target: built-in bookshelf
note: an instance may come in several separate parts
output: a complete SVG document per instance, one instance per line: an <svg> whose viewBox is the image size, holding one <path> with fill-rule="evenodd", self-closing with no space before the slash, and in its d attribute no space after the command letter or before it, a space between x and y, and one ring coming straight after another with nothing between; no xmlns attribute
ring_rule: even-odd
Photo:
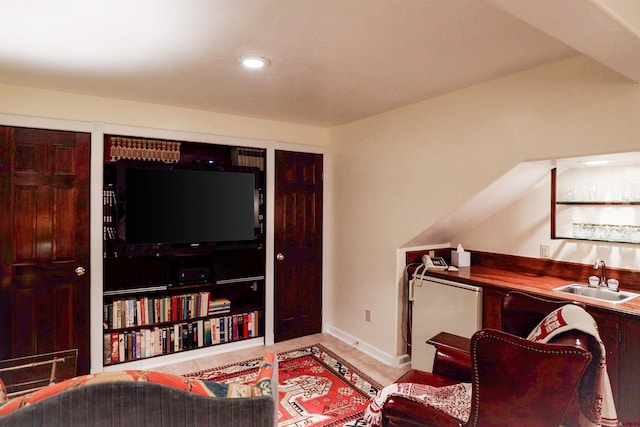
<svg viewBox="0 0 640 427"><path fill-rule="evenodd" d="M264 220L264 160L265 150L177 141L161 141L122 136L105 135L103 206L104 285L103 290L103 365L107 366L230 343L264 336L265 281ZM254 240L238 242L185 242L174 244L128 242L126 236L127 205L124 198L123 174L131 164L144 169L215 171L255 175L254 213Z"/></svg>
<svg viewBox="0 0 640 427"><path fill-rule="evenodd" d="M226 307L227 313L230 309L230 301L226 299L217 299L212 301L209 291L194 293L178 294L159 297L149 296L142 296L131 298L116 299L109 303L104 305L103 320L108 329L114 329L145 326L161 323L183 321L200 318L209 315L209 306L212 305L212 315L216 312L220 306Z"/></svg>
<svg viewBox="0 0 640 427"><path fill-rule="evenodd" d="M156 314L155 323L145 324L136 324L135 311L137 307L139 316L144 316L144 311L140 312L140 306L147 298L143 298L136 300L118 300L113 302L113 310L120 315L120 308L129 322L132 318L132 323L124 328L115 327L106 329L104 335L104 366L200 348L263 336L262 327L263 310L222 315L215 317L197 315L178 320L171 316L171 309L167 309L162 302L165 298L155 299L158 309L167 311ZM112 313L109 309L112 305L105 303L105 316L108 320ZM175 297L169 299L173 301L179 298ZM114 307L121 304L121 308ZM173 320L161 321L169 318Z"/></svg>
<svg viewBox="0 0 640 427"><path fill-rule="evenodd" d="M105 291L103 308L104 344L104 366L153 357L264 336L264 276L239 279L224 279L214 283L152 286L132 289Z"/></svg>

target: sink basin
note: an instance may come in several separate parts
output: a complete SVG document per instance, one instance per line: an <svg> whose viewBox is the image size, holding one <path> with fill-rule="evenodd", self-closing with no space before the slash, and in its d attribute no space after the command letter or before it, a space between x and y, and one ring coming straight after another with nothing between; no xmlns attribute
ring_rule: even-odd
<svg viewBox="0 0 640 427"><path fill-rule="evenodd" d="M616 304L623 303L640 296L640 294L630 292L622 291L615 292L603 287L593 288L583 284L570 284L555 288L553 290L564 294L577 295L602 301L609 302Z"/></svg>

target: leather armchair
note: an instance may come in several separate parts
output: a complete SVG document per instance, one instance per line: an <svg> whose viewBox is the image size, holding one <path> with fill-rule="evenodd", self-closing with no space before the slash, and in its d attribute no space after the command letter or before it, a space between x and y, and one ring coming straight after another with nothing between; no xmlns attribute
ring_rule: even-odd
<svg viewBox="0 0 640 427"><path fill-rule="evenodd" d="M572 420L577 409L576 392L580 380L592 357L588 347L588 335L574 331L560 335L548 343L537 343L527 340L526 336L547 314L567 303L548 300L517 292L510 292L503 298L501 310L502 331L487 329L476 332L470 340L443 332L428 341L437 348L432 373L412 369L395 382L425 384L437 387L470 381L472 389L470 415L467 421L452 417L438 410L400 396L390 396L382 410L382 425L388 427L431 426L559 426L563 420Z"/></svg>

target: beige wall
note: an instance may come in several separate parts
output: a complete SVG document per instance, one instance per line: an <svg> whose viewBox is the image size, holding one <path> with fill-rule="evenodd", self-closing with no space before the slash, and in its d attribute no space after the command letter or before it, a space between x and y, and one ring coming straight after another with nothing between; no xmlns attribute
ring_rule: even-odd
<svg viewBox="0 0 640 427"><path fill-rule="evenodd" d="M115 99L89 96L4 85L0 85L0 113L70 120L107 123L163 130L220 135L310 145L327 146L329 133L327 129L316 127L216 113Z"/></svg>
<svg viewBox="0 0 640 427"><path fill-rule="evenodd" d="M568 157L617 151L636 151L640 143L640 85L634 84L584 57L577 57L470 88L333 129L331 143L334 165L333 219L335 231L331 250L333 271L328 290L330 305L326 311L327 323L390 355L400 354L401 341L392 339L398 330L398 308L392 302L398 299L398 273L396 265L396 250L411 241L438 220L454 211L462 204L522 161ZM538 257L538 235L533 244L525 243L529 233L519 233L516 240L509 238L509 228L500 222L493 222L491 231L485 231L481 239L468 239L480 249L498 249L502 252ZM506 237L497 245L482 244L494 232ZM529 227L530 217L517 217L518 229ZM371 309L371 322L365 322L364 309ZM554 248L554 254L561 258L566 254ZM424 241L419 244L440 243Z"/></svg>
<svg viewBox="0 0 640 427"><path fill-rule="evenodd" d="M550 240L550 173L532 189L507 208L500 211L473 230L454 237L453 242L460 242L472 249L498 253L505 253L528 257L538 257L540 244L550 245L550 259L589 264L600 258L606 261L606 266L640 270L640 244L600 243L560 239ZM587 283L588 277L575 277L576 282ZM625 289L625 284L621 283L621 289Z"/></svg>
<svg viewBox="0 0 640 427"><path fill-rule="evenodd" d="M328 147L326 196L328 249L326 255L325 325L368 346L384 358L400 354L397 255L401 248L522 161L638 149L640 130L640 87L583 57L572 59L480 85L330 130L326 129L155 105L0 85L0 113L151 128ZM496 226L503 235L509 234L500 224L489 220L486 228L459 237L484 249L537 257L538 235L528 243L504 239L496 243L486 242ZM530 220L517 217L519 236L530 237L520 231ZM554 247L552 253L562 259L567 253ZM371 322L365 322L364 309L371 310Z"/></svg>

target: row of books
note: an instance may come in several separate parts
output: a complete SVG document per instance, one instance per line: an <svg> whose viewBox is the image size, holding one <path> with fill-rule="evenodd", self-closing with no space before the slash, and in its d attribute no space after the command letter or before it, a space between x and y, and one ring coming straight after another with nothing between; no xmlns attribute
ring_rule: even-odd
<svg viewBox="0 0 640 427"><path fill-rule="evenodd" d="M162 355L229 342L256 337L261 333L259 325L263 314L262 310L245 313L181 323L163 327L144 328L130 331L114 331L104 333L104 364L107 365Z"/></svg>
<svg viewBox="0 0 640 427"><path fill-rule="evenodd" d="M114 190L103 190L103 241L106 242L113 241L117 238L117 234L115 225L116 211L116 195ZM107 250L105 246L105 257Z"/></svg>
<svg viewBox="0 0 640 427"><path fill-rule="evenodd" d="M231 301L225 298L218 299L214 299L209 302L208 315L212 315L226 313L230 312L231 306Z"/></svg>
<svg viewBox="0 0 640 427"><path fill-rule="evenodd" d="M110 190L103 190L103 223L108 224L113 224L115 220L116 208L116 195L114 190L108 189Z"/></svg>
<svg viewBox="0 0 640 427"><path fill-rule="evenodd" d="M106 329L117 329L198 318L207 316L211 314L218 314L229 312L231 307L229 300L211 300L210 292L198 292L160 297L144 297L125 299L118 299L103 305L103 321Z"/></svg>
<svg viewBox="0 0 640 427"><path fill-rule="evenodd" d="M265 166L265 150L261 149L257 149L240 147L236 147L231 149L232 164L239 166L245 166L256 167L263 171Z"/></svg>

